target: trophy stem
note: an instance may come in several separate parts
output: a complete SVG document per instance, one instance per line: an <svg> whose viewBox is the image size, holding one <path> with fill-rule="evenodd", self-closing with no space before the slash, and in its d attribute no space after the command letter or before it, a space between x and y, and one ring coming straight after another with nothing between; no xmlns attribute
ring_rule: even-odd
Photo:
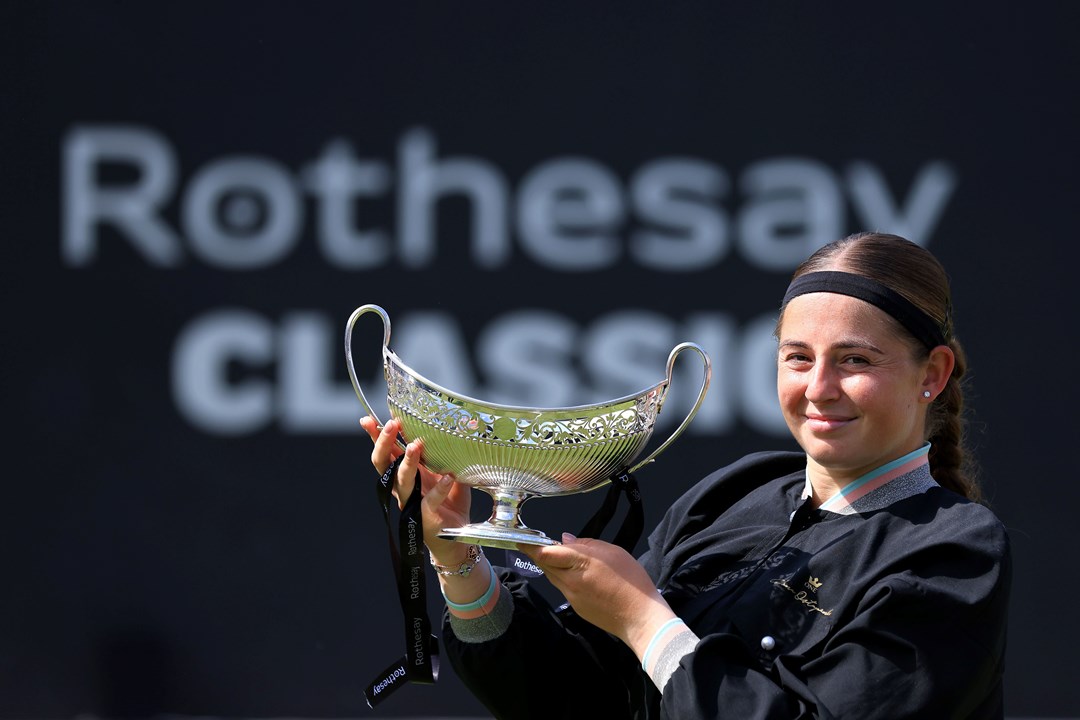
<svg viewBox="0 0 1080 720"><path fill-rule="evenodd" d="M439 533L439 537L464 543L481 545L506 549L515 549L518 544L541 545L553 545L558 543L540 531L529 528L522 522L520 515L522 504L534 494L525 491L503 488L478 488L488 493L493 498L493 506L491 515L487 521L456 528L445 528Z"/></svg>
<svg viewBox="0 0 1080 720"><path fill-rule="evenodd" d="M520 517L521 507L531 494L526 492L496 488L488 491L494 502L489 522L498 527L516 530L520 528L526 528Z"/></svg>

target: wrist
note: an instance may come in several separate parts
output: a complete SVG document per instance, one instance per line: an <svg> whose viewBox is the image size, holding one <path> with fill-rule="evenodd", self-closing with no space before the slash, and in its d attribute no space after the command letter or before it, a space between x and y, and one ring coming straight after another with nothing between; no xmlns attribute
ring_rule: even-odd
<svg viewBox="0 0 1080 720"><path fill-rule="evenodd" d="M443 595L450 613L461 619L472 619L489 613L494 605L498 600L498 596L500 584L496 572L490 564L486 564L487 573L478 572L476 576L487 575L487 580L481 595L477 598L474 592L470 601L464 603L460 597L455 601L444 585L443 589ZM480 591L478 585L473 591Z"/></svg>
<svg viewBox="0 0 1080 720"><path fill-rule="evenodd" d="M456 576L467 577L484 557L484 553L478 544L465 545L465 554L457 562L447 562L445 556L436 559L435 553L430 553L430 563L438 575L446 577Z"/></svg>
<svg viewBox="0 0 1080 720"><path fill-rule="evenodd" d="M654 630L641 656L642 669L651 675L657 657L672 637L686 629L684 621L678 617L673 617L666 621Z"/></svg>
<svg viewBox="0 0 1080 720"><path fill-rule="evenodd" d="M625 630L625 634L619 637L635 652L639 659L643 657L650 643L654 640L656 635L661 628L678 617L674 611L663 601L638 610L636 614L638 620Z"/></svg>

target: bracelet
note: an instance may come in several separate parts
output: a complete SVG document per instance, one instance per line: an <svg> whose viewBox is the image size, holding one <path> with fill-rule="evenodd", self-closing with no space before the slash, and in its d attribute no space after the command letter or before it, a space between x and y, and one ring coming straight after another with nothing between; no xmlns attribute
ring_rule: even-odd
<svg viewBox="0 0 1080 720"><path fill-rule="evenodd" d="M642 657L642 669L648 672L647 662L650 654L654 646L657 642L664 634L668 629L677 624L685 622L681 618L675 617L665 622L653 635Z"/></svg>
<svg viewBox="0 0 1080 720"><path fill-rule="evenodd" d="M442 576L456 576L467 577L484 556L482 551L478 545L474 544L468 546L466 558L459 566L446 566L440 565L435 562L434 557L430 557L430 562L436 573Z"/></svg>
<svg viewBox="0 0 1080 720"><path fill-rule="evenodd" d="M452 602L445 597L445 592L443 592L444 599L448 607L459 612L465 612L480 609L490 601L498 585L498 578L493 566L489 565L490 573L490 579L488 588L482 596L476 600L468 603L458 603Z"/></svg>

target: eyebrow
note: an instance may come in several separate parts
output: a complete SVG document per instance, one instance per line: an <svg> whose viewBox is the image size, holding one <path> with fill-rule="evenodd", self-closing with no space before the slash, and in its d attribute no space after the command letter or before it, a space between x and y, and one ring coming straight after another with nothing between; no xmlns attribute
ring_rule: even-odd
<svg viewBox="0 0 1080 720"><path fill-rule="evenodd" d="M855 338L850 338L839 341L830 346L830 350L861 349L868 350L878 354L885 354L882 350L867 340ZM780 342L779 348L810 348L809 344L805 342L796 340L785 340Z"/></svg>

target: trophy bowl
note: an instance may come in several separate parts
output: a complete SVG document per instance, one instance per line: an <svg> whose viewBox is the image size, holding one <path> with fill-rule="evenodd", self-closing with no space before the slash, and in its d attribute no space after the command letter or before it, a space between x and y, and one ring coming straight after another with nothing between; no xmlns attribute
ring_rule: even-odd
<svg viewBox="0 0 1080 720"><path fill-rule="evenodd" d="M669 354L665 379L636 393L599 403L568 407L542 408L507 405L481 401L441 387L413 371L389 348L390 317L381 306L369 304L357 308L348 319L345 335L346 362L353 387L366 412L382 424L359 385L352 357L352 330L359 316L376 312L383 320L383 368L387 386L387 405L392 417L398 419L406 443L422 436L424 443L423 465L439 474L452 473L457 481L487 493L494 500L490 519L440 531L439 537L469 543L512 549L518 544L549 545L558 544L544 533L526 526L520 517L523 503L532 497L550 497L587 492L606 485L617 471L633 472L653 460L683 432L700 408L711 378L711 361L702 348L688 341L675 346ZM695 403L674 432L644 459L637 461L650 439L670 385L676 358L687 349L700 354L704 372Z"/></svg>

